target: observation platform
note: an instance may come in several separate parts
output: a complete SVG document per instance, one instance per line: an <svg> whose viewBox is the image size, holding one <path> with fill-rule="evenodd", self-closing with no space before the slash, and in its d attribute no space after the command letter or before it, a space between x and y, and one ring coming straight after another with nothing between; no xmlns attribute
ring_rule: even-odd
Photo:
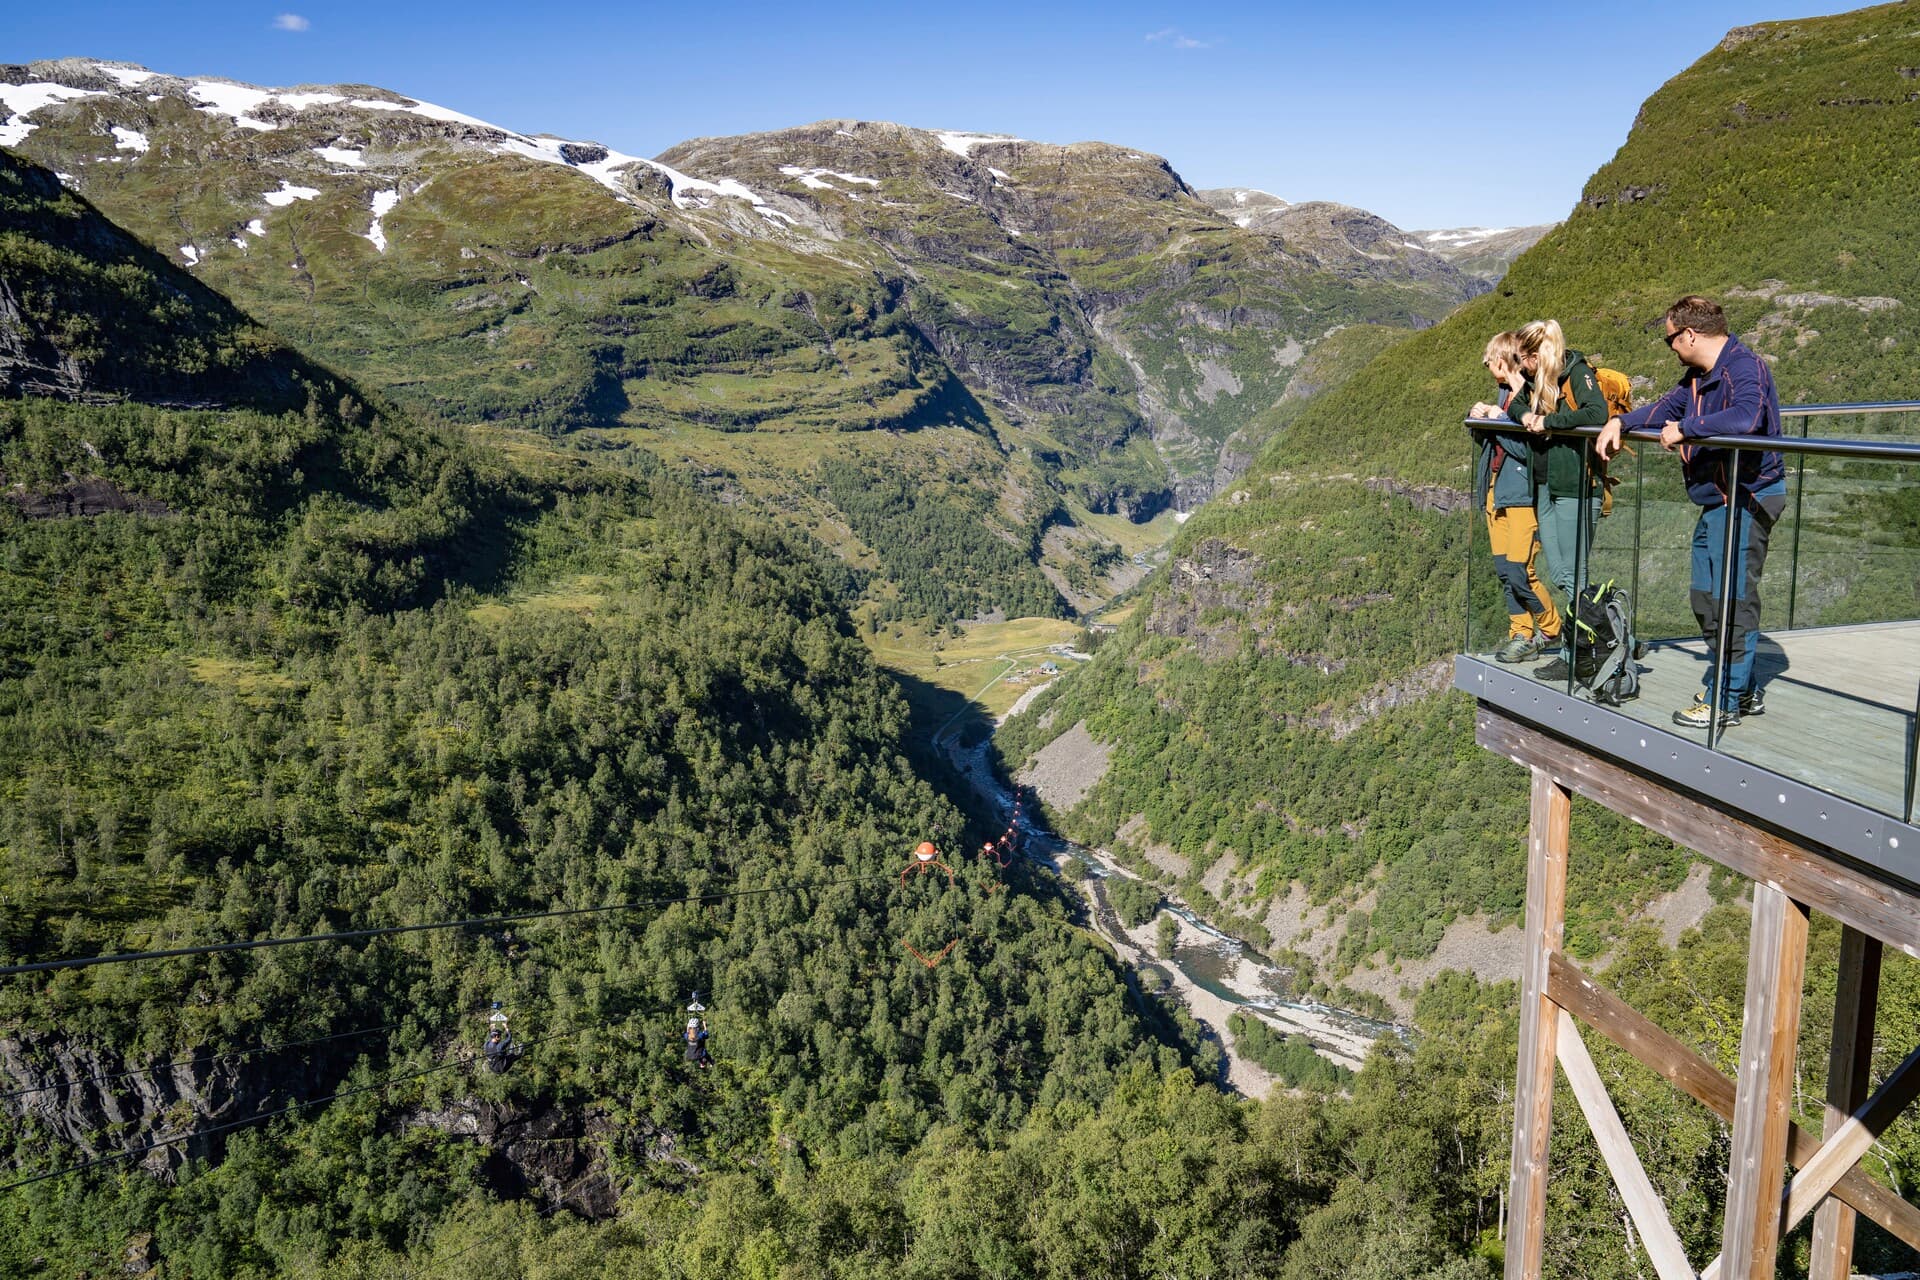
<svg viewBox="0 0 1920 1280"><path fill-rule="evenodd" d="M1634 665L1641 693L1616 707L1598 706L1557 682L1535 676L1544 659L1508 666L1487 653L1462 655L1456 662L1456 685L1492 708L1678 786L1717 800L1756 820L1920 889L1920 800L1915 796L1913 758L1919 714L1915 683L1920 677L1920 620L1762 634L1755 666L1766 710L1721 731L1710 750L1702 733L1674 727L1670 714L1692 701L1712 674L1707 646L1700 638L1652 641ZM1904 679L1906 698L1900 698L1895 685Z"/></svg>
<svg viewBox="0 0 1920 1280"><path fill-rule="evenodd" d="M1553 651L1515 663L1511 638L1538 625L1494 570L1484 509L1468 510L1467 626L1454 684L1478 699L1476 739L1531 771L1526 937L1506 1264L1507 1280L1535 1280L1541 1274L1555 1071L1563 1073L1633 1223L1626 1243L1663 1280L1757 1280L1777 1274L1781 1238L1812 1216L1812 1280L1848 1280L1860 1216L1920 1252L1920 1208L1866 1174L1859 1161L1920 1092L1920 1047L1871 1088L1881 959L1887 946L1920 959L1920 517L1920 403L1791 407L1781 412L1788 438L1717 437L1693 442L1733 459L1774 450L1786 463L1784 505L1743 498L1708 522L1688 499L1679 457L1645 437L1612 464L1613 512L1577 530L1571 566L1538 565L1538 580L1600 585L1617 607L1575 662L1549 665ZM1734 1078L1584 973L1563 949L1572 799L1578 793L1748 878L1753 906L1742 1033ZM1584 1024L1706 1106L1731 1129L1719 1256L1688 1256L1588 1053ZM1809 921L1816 910L1842 924L1821 1137L1794 1122ZM1766 565L1755 586L1761 623L1748 699L1740 699L1739 678L1699 637L1733 632L1740 589L1725 568L1758 531L1766 536ZM1477 468L1496 434L1517 449L1575 448L1593 475L1592 429L1530 435L1505 423L1470 421ZM1810 422L1843 418L1853 432L1813 438ZM1699 698L1706 722L1675 720Z"/></svg>

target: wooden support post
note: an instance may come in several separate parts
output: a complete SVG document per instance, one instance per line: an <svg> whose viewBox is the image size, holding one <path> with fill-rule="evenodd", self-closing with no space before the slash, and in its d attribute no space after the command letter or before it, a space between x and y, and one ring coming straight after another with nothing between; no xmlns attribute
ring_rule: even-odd
<svg viewBox="0 0 1920 1280"><path fill-rule="evenodd" d="M1742 1036L1736 1091L1720 1275L1725 1280L1773 1280L1780 1236L1795 1052L1804 982L1808 911L1770 883L1755 882Z"/></svg>
<svg viewBox="0 0 1920 1280"><path fill-rule="evenodd" d="M1837 984L1827 1086L1824 1133L1830 1140L1868 1097L1882 950L1881 942L1851 927L1843 927L1838 963ZM1856 1210L1837 1198L1829 1198L1817 1210L1812 1245L1811 1280L1849 1280L1856 1225Z"/></svg>
<svg viewBox="0 0 1920 1280"><path fill-rule="evenodd" d="M1538 1280L1541 1274L1545 1225L1545 1204L1559 1010L1548 997L1549 960L1563 945L1572 792L1543 770L1532 770L1526 909L1526 951L1522 980L1522 1004L1509 1197L1511 1222L1506 1249L1506 1280Z"/></svg>

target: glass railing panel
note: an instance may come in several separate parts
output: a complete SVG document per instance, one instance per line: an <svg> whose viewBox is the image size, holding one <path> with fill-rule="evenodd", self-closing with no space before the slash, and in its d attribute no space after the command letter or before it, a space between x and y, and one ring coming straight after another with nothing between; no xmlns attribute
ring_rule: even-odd
<svg viewBox="0 0 1920 1280"><path fill-rule="evenodd" d="M1794 454L1783 459L1792 500L1775 534L1775 548L1784 553L1790 574L1774 625L1785 630L1920 618L1920 496L1915 489L1915 465L1886 460ZM1783 425L1789 438L1820 437L1853 441L1920 444L1920 413L1785 417Z"/></svg>
<svg viewBox="0 0 1920 1280"><path fill-rule="evenodd" d="M1693 533L1700 511L1687 494L1680 458L1653 441L1635 440L1628 442L1636 472L1637 536L1634 566L1638 589L1634 597L1635 635L1645 643L1695 639L1700 634L1690 595Z"/></svg>
<svg viewBox="0 0 1920 1280"><path fill-rule="evenodd" d="M1739 720L1714 735L1717 749L1877 810L1903 818L1910 815L1916 684L1920 679L1920 466L1920 456L1909 462L1890 458L1786 453L1783 513L1771 532L1751 686L1739 707ZM1920 415L1859 415L1785 420L1788 437L1800 437L1805 420L1817 439L1913 444L1920 435Z"/></svg>
<svg viewBox="0 0 1920 1280"><path fill-rule="evenodd" d="M1807 439L1805 454L1783 446L1782 494L1755 514L1748 500L1709 516L1688 494L1680 456L1643 437L1607 466L1612 509L1582 532L1571 573L1554 564L1553 549L1565 544L1549 532L1535 571L1559 613L1568 614L1575 588L1592 583L1627 613L1628 659L1601 672L1589 661L1558 670L1545 656L1511 668L1584 699L1614 704L1621 713L1892 816L1913 820L1920 783L1920 455L1920 411L1839 412L1826 406L1813 414L1784 413L1787 440ZM1468 653L1494 660L1513 628L1483 514L1476 513ZM1732 589L1711 574L1697 584L1696 558L1738 567L1757 552L1754 522L1767 516L1764 571ZM1749 671L1717 666L1706 637L1725 628L1735 642L1733 658L1746 654L1745 632L1755 630ZM1594 648L1603 659L1618 654L1618 636L1601 630ZM1709 555L1696 552L1696 534L1705 534Z"/></svg>

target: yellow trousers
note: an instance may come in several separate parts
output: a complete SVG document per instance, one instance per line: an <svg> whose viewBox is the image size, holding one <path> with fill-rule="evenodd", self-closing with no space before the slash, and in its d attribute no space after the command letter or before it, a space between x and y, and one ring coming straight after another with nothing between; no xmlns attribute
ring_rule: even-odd
<svg viewBox="0 0 1920 1280"><path fill-rule="evenodd" d="M1500 579L1510 613L1510 637L1524 638L1536 633L1547 640L1558 638L1562 622L1549 592L1541 583L1537 570L1540 542L1536 511L1530 506L1495 508L1491 492L1486 504L1489 538L1497 575Z"/></svg>

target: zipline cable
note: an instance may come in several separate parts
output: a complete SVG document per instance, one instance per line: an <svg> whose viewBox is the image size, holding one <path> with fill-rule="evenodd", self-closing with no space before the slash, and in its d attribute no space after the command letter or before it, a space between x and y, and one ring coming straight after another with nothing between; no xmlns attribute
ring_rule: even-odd
<svg viewBox="0 0 1920 1280"><path fill-rule="evenodd" d="M112 1073L64 1079L47 1084L0 1093L0 1101L56 1090L65 1087L90 1083L103 1083L180 1067L197 1066L228 1059L239 1060L258 1055L369 1035L398 1028L402 1023L392 1022L372 1027L307 1039L275 1043L264 1041L256 1046L198 1057L160 1062Z"/></svg>
<svg viewBox="0 0 1920 1280"><path fill-rule="evenodd" d="M102 1156L74 1165L0 1185L0 1194L43 1182L59 1179L97 1167L135 1158L165 1147L249 1126L330 1102L371 1092L384 1091L398 1084L454 1068L473 1066L476 1058L460 1058L389 1077L383 1081L347 1088L325 1096L301 1101L234 1121L155 1141L141 1147ZM580 1027L524 1042L526 1046L567 1038L578 1033Z"/></svg>
<svg viewBox="0 0 1920 1280"><path fill-rule="evenodd" d="M78 969L101 965L212 954L220 954L315 943L356 941L404 934L639 910L685 903L700 903L861 883L890 877L887 872L829 880L610 904L598 906L526 912L416 924L378 927L279 938L273 937L196 946L42 961L0 967L0 977Z"/></svg>

